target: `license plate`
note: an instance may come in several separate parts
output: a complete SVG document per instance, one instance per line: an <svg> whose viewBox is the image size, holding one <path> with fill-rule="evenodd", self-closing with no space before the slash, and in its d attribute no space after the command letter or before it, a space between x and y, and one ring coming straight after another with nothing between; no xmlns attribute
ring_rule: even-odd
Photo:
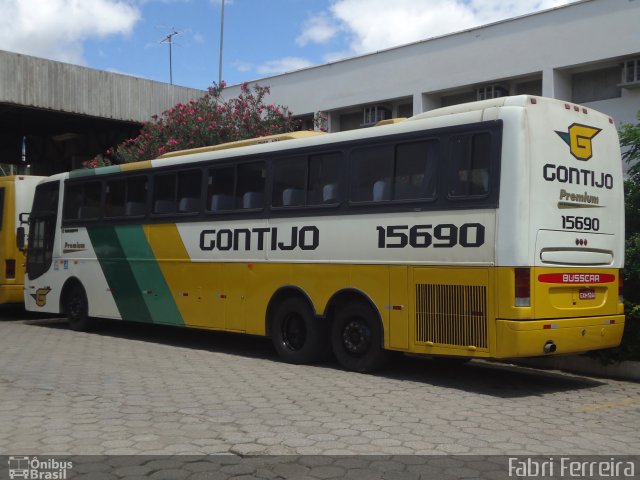
<svg viewBox="0 0 640 480"><path fill-rule="evenodd" d="M586 288L579 290L579 299L582 300L586 300L595 299L596 297L596 293L594 289Z"/></svg>

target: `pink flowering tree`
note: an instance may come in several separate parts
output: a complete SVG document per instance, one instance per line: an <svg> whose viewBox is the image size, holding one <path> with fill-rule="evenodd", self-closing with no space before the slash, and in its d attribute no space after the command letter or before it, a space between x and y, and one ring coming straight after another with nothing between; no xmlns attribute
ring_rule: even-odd
<svg viewBox="0 0 640 480"><path fill-rule="evenodd" d="M151 121L144 123L138 136L109 149L104 153L85 163L87 168L152 159L168 152L212 145L250 138L289 132L296 129L296 123L287 107L264 103L265 98L270 92L270 88L257 85L250 87L248 83L243 83L239 97L226 100L221 97L225 82L209 88L204 96L185 104L178 104L159 115L153 115Z"/></svg>

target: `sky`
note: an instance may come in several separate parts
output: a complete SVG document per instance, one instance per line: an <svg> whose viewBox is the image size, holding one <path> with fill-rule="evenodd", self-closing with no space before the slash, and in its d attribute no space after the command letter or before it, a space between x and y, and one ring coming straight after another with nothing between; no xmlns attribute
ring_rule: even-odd
<svg viewBox="0 0 640 480"><path fill-rule="evenodd" d="M228 84L236 84L369 53L567 4L574 0L224 0L224 38L222 78ZM221 0L0 0L0 49L163 82L170 82L170 70L174 84L204 90L219 80ZM162 40L175 31L171 46Z"/></svg>

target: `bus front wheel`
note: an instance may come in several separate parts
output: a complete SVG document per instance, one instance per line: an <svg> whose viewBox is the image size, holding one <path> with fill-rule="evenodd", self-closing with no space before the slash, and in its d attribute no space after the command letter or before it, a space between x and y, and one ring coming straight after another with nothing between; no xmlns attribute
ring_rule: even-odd
<svg viewBox="0 0 640 480"><path fill-rule="evenodd" d="M88 302L84 288L78 284L72 285L67 293L65 300L65 308L69 325L72 330L79 331L85 331L90 329L91 325L91 321L88 315Z"/></svg>
<svg viewBox="0 0 640 480"><path fill-rule="evenodd" d="M337 310L331 332L331 341L334 354L338 361L345 369L363 373L375 371L383 367L389 361L390 353L383 348L383 333L377 316L370 307L362 302L348 304Z"/></svg>
<svg viewBox="0 0 640 480"><path fill-rule="evenodd" d="M275 312L272 327L272 341L277 352L282 359L289 363L302 364L310 363L321 360L326 347L327 341L324 322L316 318L308 302L300 298L292 297L283 301L277 308Z"/></svg>

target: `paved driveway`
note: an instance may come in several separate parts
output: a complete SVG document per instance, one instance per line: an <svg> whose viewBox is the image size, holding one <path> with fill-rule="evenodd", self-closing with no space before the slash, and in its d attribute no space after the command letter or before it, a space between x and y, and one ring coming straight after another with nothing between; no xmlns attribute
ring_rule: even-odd
<svg viewBox="0 0 640 480"><path fill-rule="evenodd" d="M616 455L640 453L640 383L592 378L475 361L459 366L423 359L403 358L381 375L365 375L343 371L335 364L299 366L279 362L268 340L213 332L107 322L95 333L70 332L61 319L0 320L0 452L7 455L132 454L163 455L169 454L304 455L426 455L449 454L486 455Z"/></svg>

